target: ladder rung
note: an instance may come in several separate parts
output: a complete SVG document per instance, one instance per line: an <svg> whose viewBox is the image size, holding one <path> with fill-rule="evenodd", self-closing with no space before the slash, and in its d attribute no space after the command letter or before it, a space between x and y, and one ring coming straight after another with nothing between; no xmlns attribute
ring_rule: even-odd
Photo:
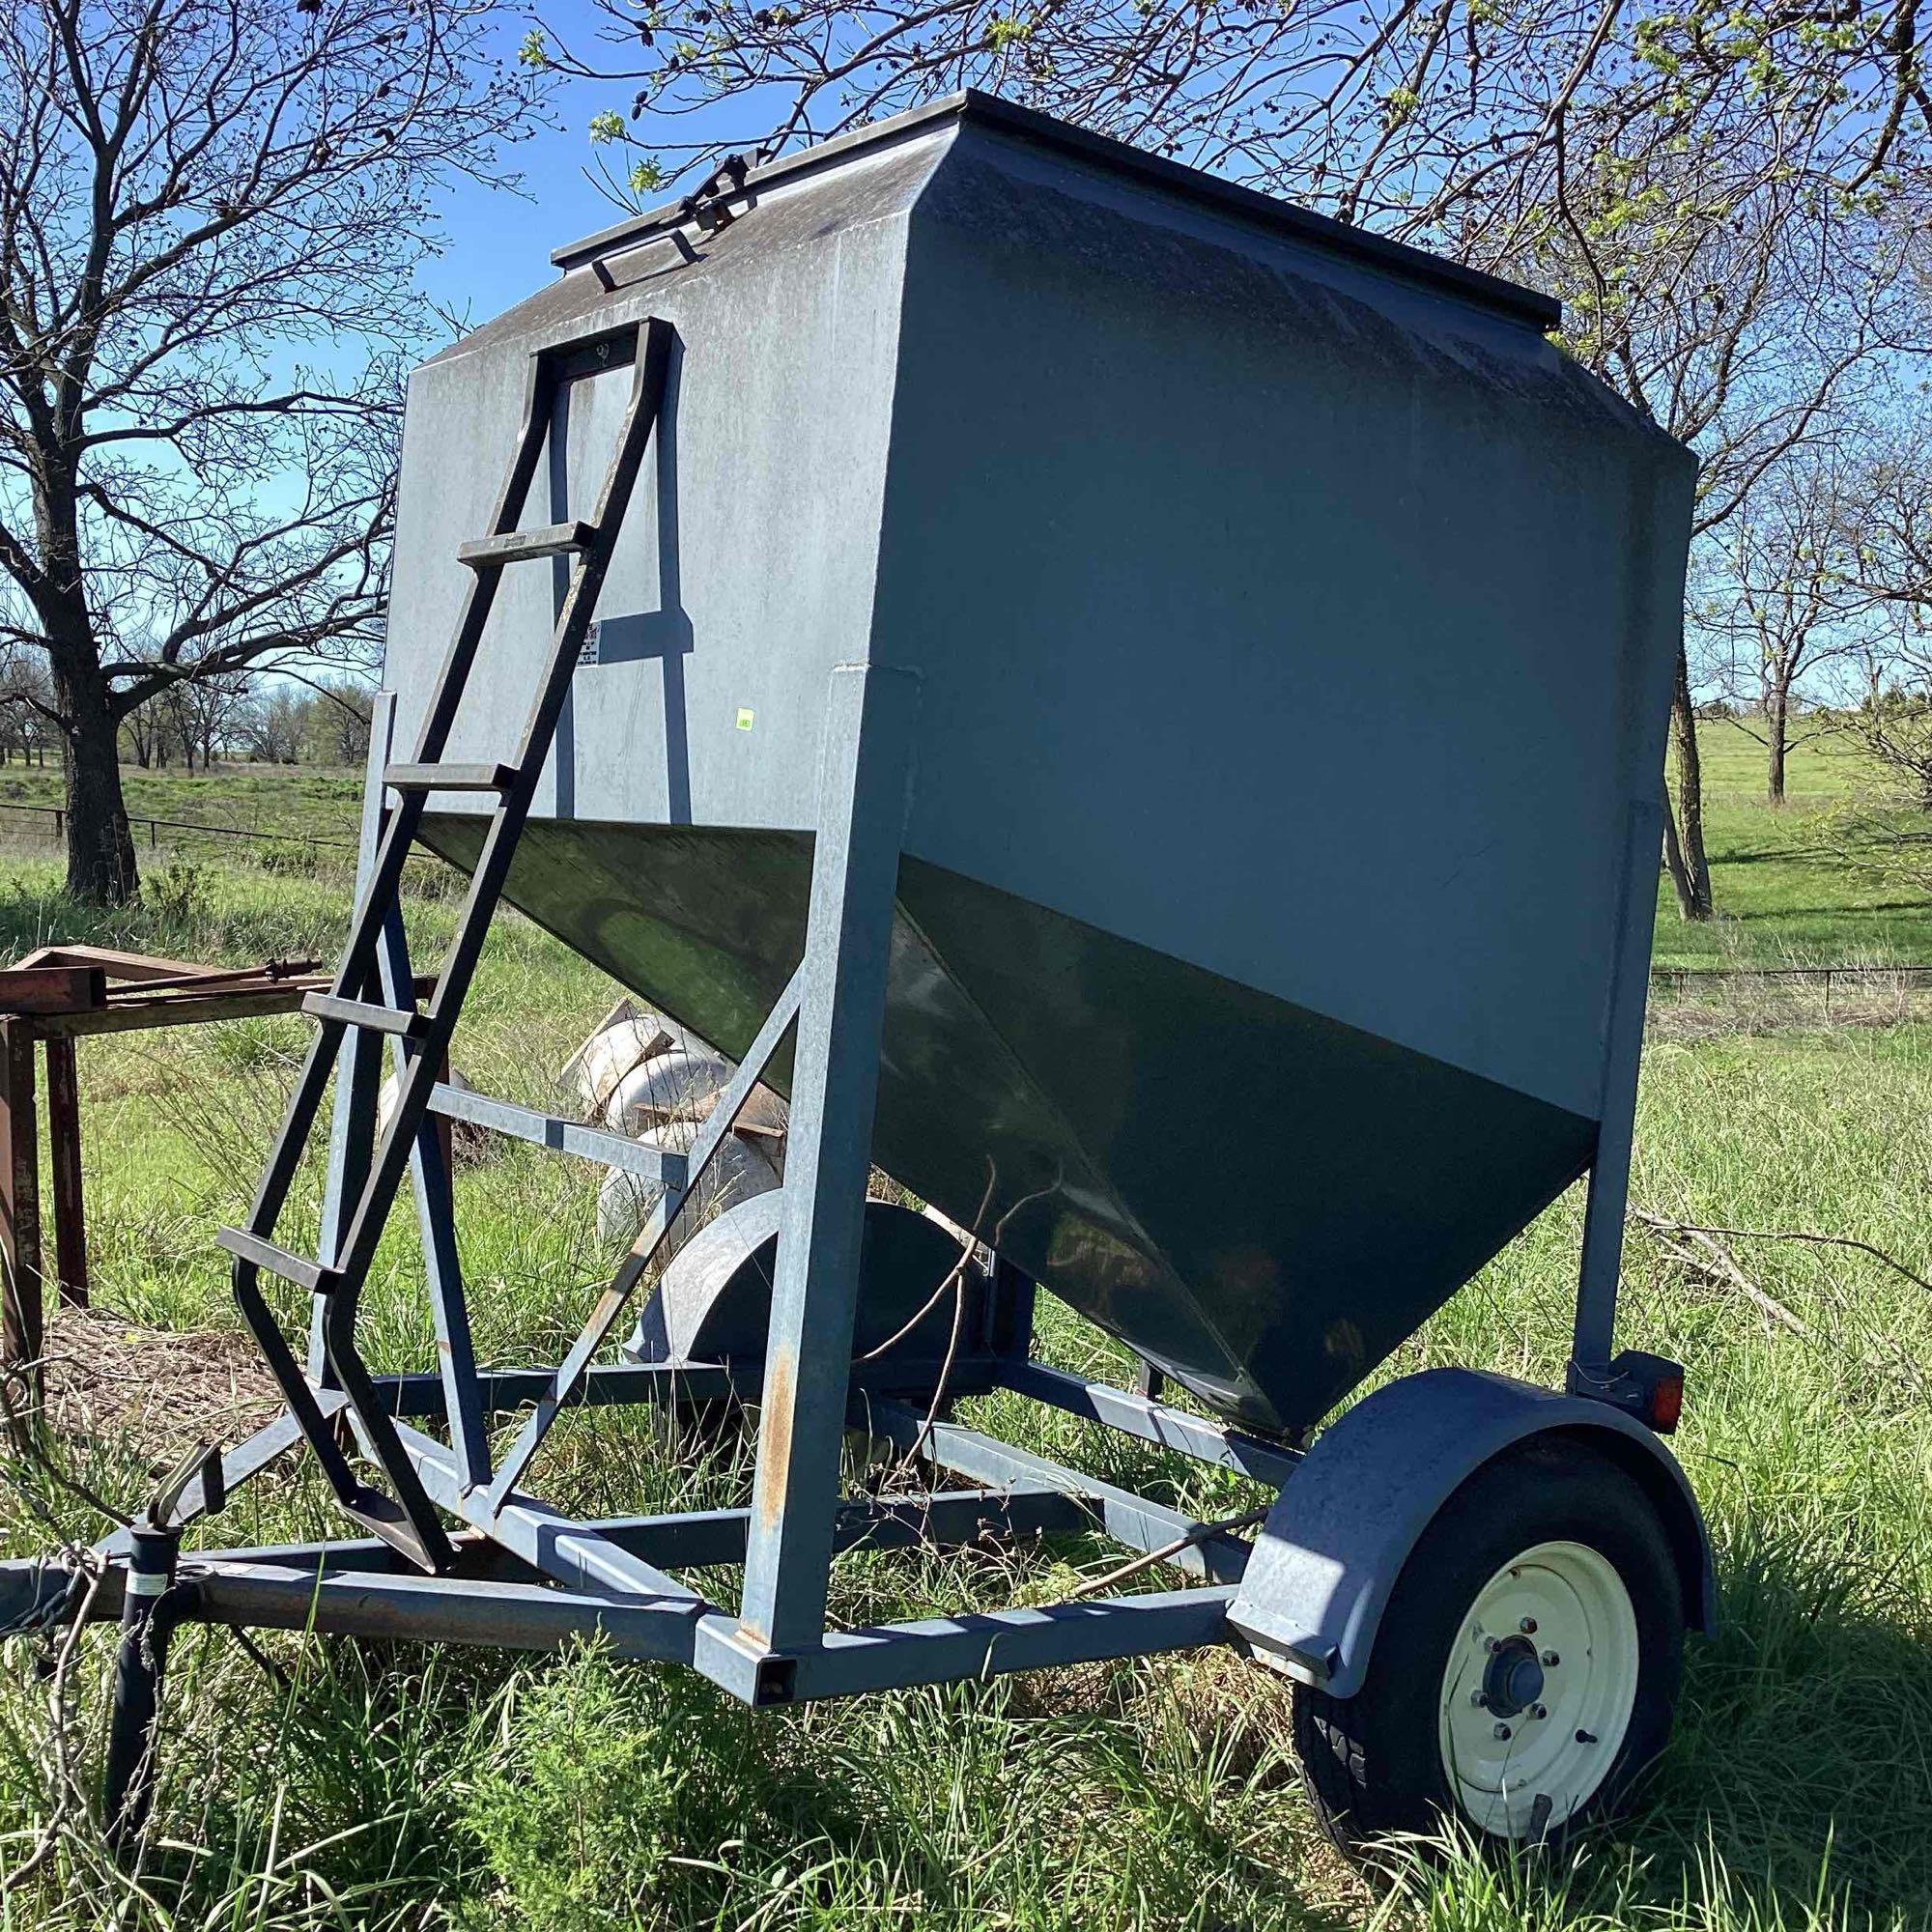
<svg viewBox="0 0 1932 1932"><path fill-rule="evenodd" d="M358 1001L324 992L311 992L304 997L301 1008L304 1012L319 1019L366 1028L412 1040L421 1038L428 1029L427 1015L382 1005Z"/></svg>
<svg viewBox="0 0 1932 1932"><path fill-rule="evenodd" d="M265 1237L241 1228L219 1227L214 1237L218 1247L314 1293L328 1293L339 1285L341 1277L336 1269L284 1249Z"/></svg>
<svg viewBox="0 0 1932 1932"><path fill-rule="evenodd" d="M472 567L487 567L569 554L586 549L596 536L596 526L588 522L575 521L524 531L517 531L471 540L459 546L458 560Z"/></svg>
<svg viewBox="0 0 1932 1932"><path fill-rule="evenodd" d="M510 788L519 774L516 767L505 764L419 764L402 763L386 766L384 776L384 784L399 790L475 792L502 792Z"/></svg>

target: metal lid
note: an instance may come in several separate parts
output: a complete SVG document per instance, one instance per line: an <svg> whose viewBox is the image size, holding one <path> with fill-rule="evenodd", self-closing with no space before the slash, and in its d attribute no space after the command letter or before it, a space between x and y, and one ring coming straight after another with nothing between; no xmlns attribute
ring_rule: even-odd
<svg viewBox="0 0 1932 1932"><path fill-rule="evenodd" d="M745 174L745 190L818 170L947 121L973 121L1145 181L1420 285L1437 288L1546 331L1560 325L1562 305L1551 297L1082 128L977 90L967 90L770 161ZM566 273L679 227L692 216L688 195L638 214L554 250L551 261Z"/></svg>

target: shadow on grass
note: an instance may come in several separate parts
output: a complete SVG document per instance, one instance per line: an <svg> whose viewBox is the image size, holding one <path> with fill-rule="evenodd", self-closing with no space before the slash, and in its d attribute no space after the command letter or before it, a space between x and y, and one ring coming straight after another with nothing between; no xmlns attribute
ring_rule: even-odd
<svg viewBox="0 0 1932 1932"><path fill-rule="evenodd" d="M1932 1922L1932 1605L1897 1577L1874 1577L1820 1537L1803 1542L1769 1541L1733 1553L1720 1567L1721 1625L1714 1639L1690 1642L1676 1741L1659 1771L1650 1803L1632 1838L1634 1850L1653 1861L1645 1890L1675 1897L1696 1892L1714 1856L1742 1887L1760 1892L1801 1925L1819 1897L1822 1866L1832 1898L1858 1913L1916 1925Z"/></svg>
<svg viewBox="0 0 1932 1932"><path fill-rule="evenodd" d="M1762 863L1836 862L1843 856L1831 846L1776 846L1757 848L1712 848L1708 855L1713 866L1743 866Z"/></svg>

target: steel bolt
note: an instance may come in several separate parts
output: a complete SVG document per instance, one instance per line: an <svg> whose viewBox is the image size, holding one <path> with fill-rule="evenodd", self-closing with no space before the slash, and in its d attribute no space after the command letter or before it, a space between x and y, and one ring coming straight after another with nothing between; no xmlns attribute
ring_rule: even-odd
<svg viewBox="0 0 1932 1932"><path fill-rule="evenodd" d="M1560 1661L1558 1653L1553 1650L1547 1650L1542 1653L1541 1660L1542 1664L1548 1668L1553 1668L1559 1666Z"/></svg>
<svg viewBox="0 0 1932 1932"><path fill-rule="evenodd" d="M1501 1640L1493 1635L1486 1635L1482 1639L1485 1650L1492 1654L1501 1649Z"/></svg>
<svg viewBox="0 0 1932 1932"><path fill-rule="evenodd" d="M1548 1716L1547 1707L1540 1703L1529 1706L1529 1716L1536 1719L1545 1719Z"/></svg>
<svg viewBox="0 0 1932 1932"><path fill-rule="evenodd" d="M1519 1630L1525 1634L1534 1634L1539 1627L1533 1617L1525 1616L1520 1620Z"/></svg>
<svg viewBox="0 0 1932 1932"><path fill-rule="evenodd" d="M1506 1741L1510 1739L1513 1731L1508 1723L1498 1722L1493 1726L1493 1736L1500 1741Z"/></svg>
<svg viewBox="0 0 1932 1932"><path fill-rule="evenodd" d="M1490 1706L1486 1692L1479 1687L1471 1690L1470 1701L1472 1706L1478 1709L1486 1709Z"/></svg>

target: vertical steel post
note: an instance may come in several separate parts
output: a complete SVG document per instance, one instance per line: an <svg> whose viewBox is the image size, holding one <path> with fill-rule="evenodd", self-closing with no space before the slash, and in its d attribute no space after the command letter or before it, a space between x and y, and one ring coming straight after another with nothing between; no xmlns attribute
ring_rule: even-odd
<svg viewBox="0 0 1932 1932"><path fill-rule="evenodd" d="M812 1647L822 1638L846 1409L857 1283L899 855L906 810L918 681L911 672L885 667L846 665L834 669L822 757L803 992L797 1030L786 1177L781 1217L740 1624L744 1638L778 1650Z"/></svg>
<svg viewBox="0 0 1932 1932"><path fill-rule="evenodd" d="M43 1350L43 1319L40 1215L35 1037L31 1022L23 1017L0 1018L0 1365L24 1369L32 1406L38 1407L42 1385L40 1360Z"/></svg>
<svg viewBox="0 0 1932 1932"><path fill-rule="evenodd" d="M73 1038L50 1035L45 1041L46 1093L59 1299L63 1305L85 1307L89 1302L76 1053Z"/></svg>
<svg viewBox="0 0 1932 1932"><path fill-rule="evenodd" d="M1568 1385L1574 1393L1602 1389L1611 1361L1657 895L1655 875L1662 834L1662 807L1655 801L1632 804L1614 937L1616 951L1609 992L1598 1136L1588 1188Z"/></svg>
<svg viewBox="0 0 1932 1932"><path fill-rule="evenodd" d="M151 1809L155 1783L156 1731L166 1654L174 1621L163 1601L173 1589L182 1530L139 1521L131 1525L102 1779L102 1808L107 1845L120 1858L138 1841Z"/></svg>

